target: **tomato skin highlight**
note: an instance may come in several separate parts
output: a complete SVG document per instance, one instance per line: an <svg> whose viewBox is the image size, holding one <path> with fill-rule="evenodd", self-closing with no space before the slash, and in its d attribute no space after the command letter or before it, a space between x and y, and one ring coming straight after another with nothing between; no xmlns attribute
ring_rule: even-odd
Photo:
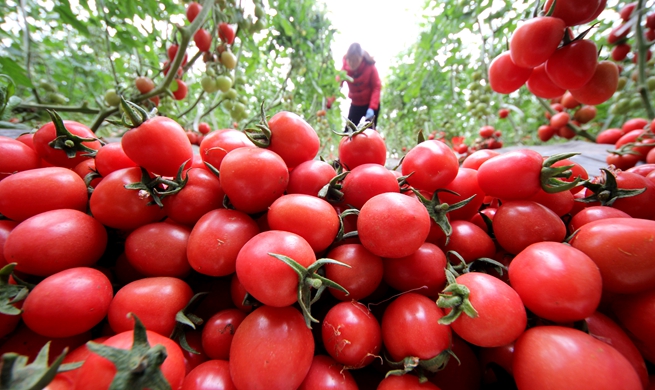
<svg viewBox="0 0 655 390"><path fill-rule="evenodd" d="M498 93L507 94L514 92L524 85L529 78L533 70L532 68L526 68L520 67L513 63L510 56L510 52L504 52L495 58L490 65L489 70L489 80L492 90Z"/></svg>
<svg viewBox="0 0 655 390"><path fill-rule="evenodd" d="M234 383L239 390L267 389L276 390L296 389L300 386L311 366L314 353L314 338L311 331L305 324L302 314L292 307L284 307L278 308L267 306L262 306L254 311L245 318L235 333L230 350L230 372Z"/></svg>
<svg viewBox="0 0 655 390"><path fill-rule="evenodd" d="M479 166L477 177L479 185L486 195L506 200L510 200L525 199L535 194L541 189L540 178L540 174L543 162L543 158L538 152L527 149L506 152L500 155L487 160Z"/></svg>

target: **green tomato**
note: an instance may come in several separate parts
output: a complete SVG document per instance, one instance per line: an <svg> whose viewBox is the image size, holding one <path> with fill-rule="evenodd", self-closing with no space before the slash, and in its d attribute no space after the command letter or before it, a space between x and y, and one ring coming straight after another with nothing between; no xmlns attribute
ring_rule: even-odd
<svg viewBox="0 0 655 390"><path fill-rule="evenodd" d="M206 71L206 75L211 77L215 77L216 75L216 73L214 69L210 67L207 67Z"/></svg>
<svg viewBox="0 0 655 390"><path fill-rule="evenodd" d="M650 76L652 77L648 77L646 81L648 90L650 91L654 91L655 89L655 76Z"/></svg>
<svg viewBox="0 0 655 390"><path fill-rule="evenodd" d="M219 89L217 84L217 80L214 78L210 76L206 75L201 80L201 85L203 89L206 93L213 93L217 91Z"/></svg>
<svg viewBox="0 0 655 390"><path fill-rule="evenodd" d="M223 75L216 77L216 81L217 89L221 91L222 92L226 92L231 88L232 84L232 80L230 77Z"/></svg>
<svg viewBox="0 0 655 390"><path fill-rule="evenodd" d="M248 99L247 96L243 95L240 95L238 101L245 105L249 104L248 103Z"/></svg>
<svg viewBox="0 0 655 390"><path fill-rule="evenodd" d="M262 18L263 17L265 13L264 10L261 5L257 5L254 12L256 17L258 18Z"/></svg>
<svg viewBox="0 0 655 390"><path fill-rule="evenodd" d="M121 103L120 96L119 96L115 89L111 89L107 90L104 97L107 104L111 106L117 106Z"/></svg>
<svg viewBox="0 0 655 390"><path fill-rule="evenodd" d="M226 99L233 100L237 98L238 94L236 90L232 88L231 88L226 91L224 95Z"/></svg>
<svg viewBox="0 0 655 390"><path fill-rule="evenodd" d="M635 96L637 97L633 97L629 102L629 107L632 109L637 109L643 107L643 102L640 96Z"/></svg>
<svg viewBox="0 0 655 390"><path fill-rule="evenodd" d="M65 96L59 93L53 92L48 92L46 95L46 100L54 104L66 104L68 100Z"/></svg>
<svg viewBox="0 0 655 390"><path fill-rule="evenodd" d="M230 51L225 51L221 53L221 61L226 68L229 69L233 69L236 67L237 61L236 56Z"/></svg>
<svg viewBox="0 0 655 390"><path fill-rule="evenodd" d="M44 90L48 92L57 92L58 89L56 84L45 81L41 81L39 84L39 87Z"/></svg>
<svg viewBox="0 0 655 390"><path fill-rule="evenodd" d="M235 103L231 100L227 100L223 102L223 105L226 110L231 111L233 108Z"/></svg>

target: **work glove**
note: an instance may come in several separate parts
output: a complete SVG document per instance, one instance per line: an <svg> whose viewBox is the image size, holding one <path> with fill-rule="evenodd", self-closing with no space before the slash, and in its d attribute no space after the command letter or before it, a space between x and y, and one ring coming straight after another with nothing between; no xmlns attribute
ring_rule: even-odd
<svg viewBox="0 0 655 390"><path fill-rule="evenodd" d="M368 108L366 112L365 119L369 120L373 118L374 116L374 110L370 108Z"/></svg>

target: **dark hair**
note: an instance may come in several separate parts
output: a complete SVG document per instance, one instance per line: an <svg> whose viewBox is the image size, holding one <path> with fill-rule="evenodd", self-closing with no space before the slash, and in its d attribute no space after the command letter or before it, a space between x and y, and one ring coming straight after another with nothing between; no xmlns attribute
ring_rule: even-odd
<svg viewBox="0 0 655 390"><path fill-rule="evenodd" d="M350 46L346 54L346 59L350 59L356 57L363 57L364 61L370 64L375 64L375 61L371 55L367 51L363 50L359 43L354 43L350 45Z"/></svg>

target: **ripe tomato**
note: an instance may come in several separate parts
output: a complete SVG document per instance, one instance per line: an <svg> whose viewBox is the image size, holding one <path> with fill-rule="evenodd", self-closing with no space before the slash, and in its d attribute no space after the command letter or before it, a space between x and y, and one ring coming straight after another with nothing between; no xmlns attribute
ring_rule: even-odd
<svg viewBox="0 0 655 390"><path fill-rule="evenodd" d="M24 302L22 317L26 325L34 331L44 336L59 338L74 336L90 330L102 320L107 314L113 295L111 283L103 273L95 269L84 267L76 267L61 271L48 277L36 285Z"/></svg>
<svg viewBox="0 0 655 390"><path fill-rule="evenodd" d="M400 258L385 258L383 262L384 268L384 281L393 288L399 291L414 291L419 294L434 298L436 298L446 284L446 276L444 270L447 264L446 256L440 248L430 242L424 242L417 251L408 256Z"/></svg>
<svg viewBox="0 0 655 390"><path fill-rule="evenodd" d="M557 326L538 326L528 330L516 341L513 363L513 374L519 389L569 389L576 384L584 383L586 387L596 389L641 389L641 383L636 373L628 360L615 349L603 342L579 330Z"/></svg>
<svg viewBox="0 0 655 390"><path fill-rule="evenodd" d="M72 209L82 211L86 211L88 200L87 190L83 180L74 172L68 169L57 167L48 167L46 168L38 168L16 173L0 181L0 213L8 218L19 222L38 214L47 211L61 209Z"/></svg>
<svg viewBox="0 0 655 390"><path fill-rule="evenodd" d="M298 165L290 172L289 181L287 188L287 194L302 194L318 196L319 191L333 179L336 175L335 169L327 162L319 160L309 160Z"/></svg>
<svg viewBox="0 0 655 390"><path fill-rule="evenodd" d="M498 209L493 218L493 230L498 243L504 249L513 254L518 254L531 244L544 241L562 242L566 235L566 228L559 216L545 206L535 202L526 200L505 201Z"/></svg>
<svg viewBox="0 0 655 390"><path fill-rule="evenodd" d="M619 189L641 189L645 188L644 192L638 195L626 198L622 198L615 200L611 206L625 212L634 218L639 218L655 220L655 209L649 206L655 202L655 186L651 181L636 173L632 172L616 172L615 175L617 185Z"/></svg>
<svg viewBox="0 0 655 390"><path fill-rule="evenodd" d="M539 138L542 142L546 142L549 140L557 133L558 129L548 125L543 125L538 127L537 133Z"/></svg>
<svg viewBox="0 0 655 390"><path fill-rule="evenodd" d="M204 52L208 52L211 48L212 36L208 31L201 27L194 35L194 41L199 51Z"/></svg>
<svg viewBox="0 0 655 390"><path fill-rule="evenodd" d="M316 131L301 117L293 113L285 111L281 111L271 117L268 122L268 126L271 131L270 143L267 148L276 153L284 160L290 170L301 163L315 158L320 148L320 142Z"/></svg>
<svg viewBox="0 0 655 390"><path fill-rule="evenodd" d="M231 378L229 368L229 362L225 360L210 360L199 365L187 374L182 385L181 390L208 390L212 389L231 390L237 390Z"/></svg>
<svg viewBox="0 0 655 390"><path fill-rule="evenodd" d="M229 360L229 354L232 341L235 333L247 314L240 310L236 309L226 309L220 311L215 314L204 323L202 333L202 349L210 359Z"/></svg>
<svg viewBox="0 0 655 390"><path fill-rule="evenodd" d="M619 299L615 299L611 304L612 315L617 318L619 323L630 337L645 359L652 363L655 359L655 343L651 337L655 324L653 320L655 318L653 309L655 300L655 292L652 288L647 291L628 295L621 295Z"/></svg>
<svg viewBox="0 0 655 390"><path fill-rule="evenodd" d="M219 168L222 161L227 153L234 149L242 147L256 147L243 132L232 129L225 129L213 132L204 138L200 145L200 156L202 157L203 161L210 164L216 168Z"/></svg>
<svg viewBox="0 0 655 390"><path fill-rule="evenodd" d="M41 158L52 165L72 169L82 161L90 158L86 151L78 150L73 158L69 158L65 151L61 149L56 149L49 145L57 136L56 128L53 122L48 122L36 131L33 138L34 149ZM72 134L81 138L97 138L94 132L85 125L77 122L64 120L63 123L66 129ZM88 141L81 144L97 151L101 146L100 141Z"/></svg>
<svg viewBox="0 0 655 390"><path fill-rule="evenodd" d="M332 389L353 390L359 389L349 370L345 369L344 366L338 363L333 359L328 356L322 355L315 355L313 359L312 364L308 373L298 390L328 390Z"/></svg>
<svg viewBox="0 0 655 390"><path fill-rule="evenodd" d="M652 289L655 278L655 269L652 264L655 259L654 249L649 239L655 234L655 221L632 218L607 218L584 224L570 242L573 247L580 250L589 256L599 268L602 276L604 291L628 294L642 292Z"/></svg>
<svg viewBox="0 0 655 390"><path fill-rule="evenodd" d="M155 205L148 205L153 200L148 196L143 196L139 191L126 189L125 185L141 181L142 174L141 169L134 167L119 170L110 174L101 181L92 193L89 203L91 212L96 219L105 226L125 230L132 230L143 225L161 220L166 216L164 210Z"/></svg>
<svg viewBox="0 0 655 390"><path fill-rule="evenodd" d="M235 32L233 28L228 24L224 22L223 22L219 24L218 29L219 38L227 44L231 46L234 42L235 36Z"/></svg>
<svg viewBox="0 0 655 390"><path fill-rule="evenodd" d="M399 376L395 375L390 375L380 382L376 390L438 390L440 388L430 382L421 382L417 376L409 374Z"/></svg>
<svg viewBox="0 0 655 390"><path fill-rule="evenodd" d="M400 193L400 188L396 176L387 168L378 164L369 163L360 165L351 170L344 179L341 191L343 192L343 203L359 209L371 198L376 195L383 193L391 192Z"/></svg>
<svg viewBox="0 0 655 390"><path fill-rule="evenodd" d="M47 342L51 341L50 349L48 357L49 364L52 364L56 357L60 355L65 348L72 350L82 345L91 339L91 332L85 332L74 336L63 338L54 338L42 336L33 331L23 324L17 328L11 337L7 338L0 347L0 357L8 352L14 352L28 357L28 362L33 362L38 353Z"/></svg>
<svg viewBox="0 0 655 390"><path fill-rule="evenodd" d="M191 229L185 226L166 222L158 222L141 226L130 233L125 241L125 253L131 265L140 273L148 277L161 276L167 276L183 278L189 274L191 268L187 259L187 244Z"/></svg>
<svg viewBox="0 0 655 390"><path fill-rule="evenodd" d="M348 169L352 171L356 166L368 163L373 163L381 165L385 164L387 156L385 141L377 131L372 129L367 129L362 132L351 137L347 136L343 137L339 143L338 149L340 162Z"/></svg>
<svg viewBox="0 0 655 390"><path fill-rule="evenodd" d="M433 192L447 185L456 178L459 166L456 154L445 143L435 140L427 140L419 144L410 150L404 158L401 169L404 176L414 173L406 180L410 185L417 189L429 192Z"/></svg>
<svg viewBox="0 0 655 390"><path fill-rule="evenodd" d="M512 61L509 50L497 56L490 65L489 70L489 80L492 90L498 93L507 94L514 92L524 85L529 78L533 70L529 68L520 67L513 62Z"/></svg>
<svg viewBox="0 0 655 390"><path fill-rule="evenodd" d="M289 175L287 165L279 155L269 149L251 148L232 149L223 159L220 166L220 184L235 209L250 214L264 211L278 198L283 195L288 183Z"/></svg>
<svg viewBox="0 0 655 390"><path fill-rule="evenodd" d="M465 158L462 163L461 168L468 168L472 169L477 170L482 163L487 160L493 157L500 155L500 153L494 150L486 149L482 149L474 152Z"/></svg>
<svg viewBox="0 0 655 390"><path fill-rule="evenodd" d="M333 306L327 313L323 321L321 331L323 343L327 352L338 362L353 368L361 368L373 362L380 351L382 346L381 328L378 322L371 312L362 304L354 300L349 302L340 302Z"/></svg>
<svg viewBox="0 0 655 390"><path fill-rule="evenodd" d="M521 24L516 28L510 39L510 55L513 63L522 68L534 68L542 64L554 53L564 36L565 24L563 20L556 17L551 17L545 16L532 18Z"/></svg>
<svg viewBox="0 0 655 390"><path fill-rule="evenodd" d="M486 125L488 126L483 126L479 129L478 134L483 138L488 138L494 135L495 129L493 126L490 126Z"/></svg>
<svg viewBox="0 0 655 390"><path fill-rule="evenodd" d="M535 194L541 189L540 176L543 160L542 156L538 152L527 149L520 149L507 152L486 161L479 166L477 176L479 185L486 195L506 200L523 199L527 198Z"/></svg>
<svg viewBox="0 0 655 390"><path fill-rule="evenodd" d="M565 90L554 83L546 73L545 64L541 64L533 69L532 73L527 81L527 89L533 94L538 97L548 99L558 97L564 95Z"/></svg>
<svg viewBox="0 0 655 390"><path fill-rule="evenodd" d="M230 373L236 387L243 390L260 389L294 389L298 388L306 376L311 366L314 353L314 338L310 329L306 326L302 314L292 307L277 307L262 306L254 311L245 318L235 333L230 350Z"/></svg>
<svg viewBox="0 0 655 390"><path fill-rule="evenodd" d="M278 307L289 306L296 302L298 297L298 275L291 267L268 253L274 253L290 257L304 267L308 267L316 261L316 257L312 248L305 239L295 233L273 230L269 230L258 234L248 241L238 253L236 261L236 272L240 281L248 292L256 299L266 305Z"/></svg>
<svg viewBox="0 0 655 390"><path fill-rule="evenodd" d="M37 154L33 148L19 141L8 137L0 136L0 181L14 173L34 169L40 167L41 158Z"/></svg>
<svg viewBox="0 0 655 390"><path fill-rule="evenodd" d="M540 192L527 199L536 202L545 206L557 215L561 217L571 212L575 204L575 200L571 191L563 191L555 193L548 193L542 190L538 191Z"/></svg>
<svg viewBox="0 0 655 390"><path fill-rule="evenodd" d="M116 373L116 366L110 361L94 353L93 352L79 369L78 377L76 378L74 390L94 389L103 390L109 389L112 381ZM168 338L146 329L147 340L151 347L160 344L165 347L166 357L161 366L161 371L167 381L172 389L176 389L181 386L185 375L184 359L180 348L175 342ZM129 330L118 334L104 341L103 344L114 348L127 349L131 348L133 343L133 331Z"/></svg>
<svg viewBox="0 0 655 390"><path fill-rule="evenodd" d="M470 272L456 278L457 283L467 287L470 292L468 299L478 313L477 317L471 317L463 313L450 325L453 331L463 339L472 344L483 347L498 347L513 342L524 332L527 322L527 315L519 294L504 282L493 276L484 273ZM448 314L453 309L445 309L443 313Z"/></svg>
<svg viewBox="0 0 655 390"><path fill-rule="evenodd" d="M470 346L460 338L454 335L452 341L451 351L457 356L457 360L449 360L444 368L433 375L428 375L428 380L432 383L436 385L442 390L479 390L482 382L482 376L481 367L477 357Z"/></svg>
<svg viewBox="0 0 655 390"><path fill-rule="evenodd" d="M171 85L172 87L174 82L175 84L175 91L172 91L174 99L176 100L180 100L184 99L187 95L188 91L188 87L185 82L179 79L175 79Z"/></svg>
<svg viewBox="0 0 655 390"><path fill-rule="evenodd" d="M602 289L602 283L600 271L594 262L585 253L568 245L554 242L539 242L529 246L518 254L511 262L509 268L509 277L514 288L518 293L526 307L537 316L560 323L579 321L591 315L596 309L600 301ZM559 277L564 272L568 278Z"/></svg>
<svg viewBox="0 0 655 390"><path fill-rule="evenodd" d="M138 317L147 329L167 337L172 333L176 323L176 314L188 304L193 294L192 290L187 283L180 279L169 277L149 277L134 281L122 287L116 294L109 307L107 319L113 331L119 333L133 330L134 322L127 314L132 313Z"/></svg>
<svg viewBox="0 0 655 390"><path fill-rule="evenodd" d="M569 224L569 232L574 232L586 224L598 220L608 218L632 218L626 213L613 207L605 206L591 206L583 209L574 215Z"/></svg>
<svg viewBox="0 0 655 390"><path fill-rule="evenodd" d="M384 193L373 197L362 207L357 220L357 229L361 243L371 252L381 257L396 258L408 256L418 250L428 236L431 220L425 207L416 199L397 193Z"/></svg>
<svg viewBox="0 0 655 390"><path fill-rule="evenodd" d="M599 133L596 138L596 142L600 144L610 144L614 145L618 140L624 134L623 130L616 128L610 128L612 129L607 129Z"/></svg>
<svg viewBox="0 0 655 390"><path fill-rule="evenodd" d="M444 252L453 251L458 253L467 263L480 258L492 258L496 251L494 243L485 230L480 228L471 222L463 220L451 221L452 233L448 242L443 248Z"/></svg>
<svg viewBox="0 0 655 390"><path fill-rule="evenodd" d="M574 115L574 120L575 120L583 124L588 123L596 117L597 111L596 107L592 105L585 105L577 109Z"/></svg>
<svg viewBox="0 0 655 390"><path fill-rule="evenodd" d="M135 86L137 89L141 94L145 94L149 92L155 88L155 84L154 84L153 80L148 77L144 76L140 76L135 79ZM177 45L175 45L175 54L177 51ZM171 49L169 47L169 56L170 54Z"/></svg>
<svg viewBox="0 0 655 390"><path fill-rule="evenodd" d="M566 0L557 1L547 0L543 8L544 11L548 11L555 3L555 7L551 17L559 18L563 20L566 26L573 26L586 23L594 19L601 10L599 11L600 6L604 9L604 3L599 0L588 0L584 1Z"/></svg>
<svg viewBox="0 0 655 390"><path fill-rule="evenodd" d="M194 1L189 4L186 11L187 18L189 21L189 23L192 23L200 12L201 12L202 8L202 7L199 3Z"/></svg>
<svg viewBox="0 0 655 390"><path fill-rule="evenodd" d="M574 98L583 104L592 105L598 105L610 99L617 90L619 75L618 69L615 63L611 61L600 61L598 64L592 77L585 85L578 89L571 88L570 91Z"/></svg>
<svg viewBox="0 0 655 390"><path fill-rule="evenodd" d="M362 245L356 244L343 244L336 247L329 251L326 257L332 259L348 264L350 268L334 264L325 264L325 273L326 277L345 288L349 293L348 295L338 290L330 288L329 291L333 296L342 301L359 301L369 296L378 288L383 277L384 268L382 258L373 254Z"/></svg>
<svg viewBox="0 0 655 390"><path fill-rule="evenodd" d="M622 43L613 47L611 53L612 60L616 62L620 62L626 59L627 55L630 53L632 48L630 44L626 43Z"/></svg>
<svg viewBox="0 0 655 390"><path fill-rule="evenodd" d="M326 201L315 196L300 194L287 194L274 201L269 208L267 215L267 219L270 229L287 231L298 234L308 242L314 251L318 253L328 248L336 238L340 225L339 216L333 207Z"/></svg>
<svg viewBox="0 0 655 390"><path fill-rule="evenodd" d="M4 256L7 261L17 263L15 270L38 276L48 276L67 269L75 267L91 266L98 261L104 252L107 244L107 234L105 229L98 221L81 211L68 209L59 209L44 212L36 215L24 221L14 228L8 236L4 246Z"/></svg>
<svg viewBox="0 0 655 390"><path fill-rule="evenodd" d="M128 157L123 149L121 142L112 142L104 145L99 149L95 157L95 167L99 174L104 177L117 170L127 168L138 166L137 164Z"/></svg>
<svg viewBox="0 0 655 390"><path fill-rule="evenodd" d="M176 222L189 226L193 226L202 216L211 211L223 207L224 192L220 186L220 180L212 173L203 168L193 168L185 172L188 181L180 191L173 195L165 197L162 201L166 215Z"/></svg>
<svg viewBox="0 0 655 390"><path fill-rule="evenodd" d="M391 359L397 362L401 361L406 357L416 357L422 360L431 359L451 347L451 330L450 326L438 324L439 319L444 316L442 310L429 298L419 294L410 292L399 296L392 301L384 312L381 326L383 342Z"/></svg>
<svg viewBox="0 0 655 390"><path fill-rule="evenodd" d="M556 85L564 89L577 89L581 88L591 80L595 73L597 65L597 49L596 44L589 40L583 39L571 43L558 49L548 60L545 66L547 74Z"/></svg>

